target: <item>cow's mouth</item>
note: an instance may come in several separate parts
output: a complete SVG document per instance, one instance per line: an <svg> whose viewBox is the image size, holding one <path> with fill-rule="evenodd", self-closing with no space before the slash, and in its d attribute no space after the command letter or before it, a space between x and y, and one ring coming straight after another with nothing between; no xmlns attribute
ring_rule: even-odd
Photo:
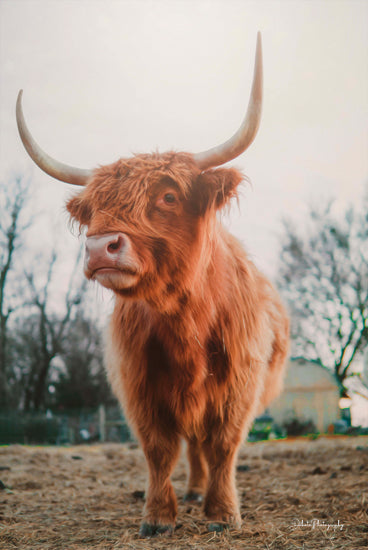
<svg viewBox="0 0 368 550"><path fill-rule="evenodd" d="M130 288L136 284L138 275L137 271L129 267L101 267L94 270L90 278L105 287L112 290L116 290Z"/></svg>
<svg viewBox="0 0 368 550"><path fill-rule="evenodd" d="M93 279L97 275L119 274L135 276L137 275L137 271L131 268L127 267L121 268L123 267L101 267L94 270L91 277Z"/></svg>

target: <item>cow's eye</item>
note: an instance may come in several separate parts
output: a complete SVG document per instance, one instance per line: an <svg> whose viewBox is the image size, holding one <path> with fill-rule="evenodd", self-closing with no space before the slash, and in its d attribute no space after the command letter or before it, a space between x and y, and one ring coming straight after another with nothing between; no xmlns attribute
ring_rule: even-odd
<svg viewBox="0 0 368 550"><path fill-rule="evenodd" d="M178 195L174 190L170 190L164 193L157 199L156 203L156 207L163 212L175 212L180 202Z"/></svg>
<svg viewBox="0 0 368 550"><path fill-rule="evenodd" d="M169 205L173 205L176 201L176 196L172 193L166 193L163 198L164 198L164 202Z"/></svg>

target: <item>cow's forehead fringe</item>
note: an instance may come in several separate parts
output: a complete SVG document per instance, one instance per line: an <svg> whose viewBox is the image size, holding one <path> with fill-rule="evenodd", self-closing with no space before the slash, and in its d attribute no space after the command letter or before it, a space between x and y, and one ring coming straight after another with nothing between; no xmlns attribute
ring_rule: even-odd
<svg viewBox="0 0 368 550"><path fill-rule="evenodd" d="M187 153L180 153L171 151L161 154L157 152L150 154L138 154L128 158L122 158L110 165L98 167L95 171L95 175L89 185L90 189L98 190L101 192L109 192L109 188L116 185L117 182L121 182L127 200L130 196L136 200L141 193L146 194L158 184L166 177L172 179L176 184L180 192L187 197L192 181L198 177L200 170L196 164L191 154Z"/></svg>

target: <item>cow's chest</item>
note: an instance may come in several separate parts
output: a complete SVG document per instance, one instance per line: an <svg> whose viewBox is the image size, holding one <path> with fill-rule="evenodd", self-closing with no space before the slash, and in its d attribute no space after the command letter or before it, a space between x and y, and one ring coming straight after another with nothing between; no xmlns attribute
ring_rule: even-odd
<svg viewBox="0 0 368 550"><path fill-rule="evenodd" d="M151 335L144 346L141 367L141 383L137 388L137 400L142 407L149 406L149 410L156 422L163 425L167 423L176 427L177 431L184 433L190 431L191 426L203 416L206 404L206 395L203 377L207 369L205 356L200 354L195 357L189 351L180 353L175 348L175 353L169 348L155 335Z"/></svg>
<svg viewBox="0 0 368 550"><path fill-rule="evenodd" d="M222 340L211 333L205 340L195 337L184 339L181 331L169 332L158 334L154 327L142 323L141 328L147 329L143 340L143 330L134 333L126 331L111 334L111 353L107 355L110 379L115 390L133 424L138 418L158 426L174 429L184 435L200 430L200 425L204 425L204 419L209 406L222 394L227 376L228 364ZM121 388L121 392L116 389Z"/></svg>

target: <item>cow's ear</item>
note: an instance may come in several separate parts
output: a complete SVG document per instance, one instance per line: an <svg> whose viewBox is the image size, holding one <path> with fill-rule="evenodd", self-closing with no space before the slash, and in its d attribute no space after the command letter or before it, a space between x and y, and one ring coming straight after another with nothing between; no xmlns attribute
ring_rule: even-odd
<svg viewBox="0 0 368 550"><path fill-rule="evenodd" d="M220 209L228 203L232 197L237 196L237 188L243 178L242 174L237 170L233 168L221 168L219 169L206 171L200 174L195 184L193 196L194 202L197 206L201 214L204 214L206 210L212 207L216 209Z"/></svg>
<svg viewBox="0 0 368 550"><path fill-rule="evenodd" d="M74 220L78 221L80 225L87 225L90 221L92 216L92 212L90 207L86 200L83 198L82 194L81 194L74 197L67 202L66 207L71 216Z"/></svg>

